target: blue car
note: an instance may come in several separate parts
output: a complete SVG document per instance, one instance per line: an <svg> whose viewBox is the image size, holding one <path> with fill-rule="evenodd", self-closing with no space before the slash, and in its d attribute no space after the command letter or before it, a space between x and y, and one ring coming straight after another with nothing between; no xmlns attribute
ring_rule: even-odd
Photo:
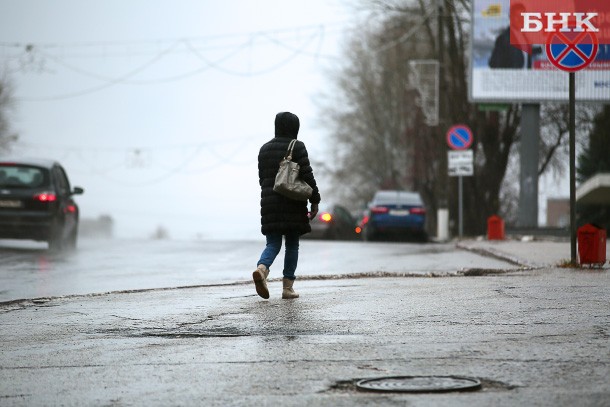
<svg viewBox="0 0 610 407"><path fill-rule="evenodd" d="M393 190L381 190L376 193L365 212L360 224L361 232L363 239L368 241L386 238L392 238L400 240L410 240L427 241L426 224L426 210L420 195L416 192Z"/></svg>

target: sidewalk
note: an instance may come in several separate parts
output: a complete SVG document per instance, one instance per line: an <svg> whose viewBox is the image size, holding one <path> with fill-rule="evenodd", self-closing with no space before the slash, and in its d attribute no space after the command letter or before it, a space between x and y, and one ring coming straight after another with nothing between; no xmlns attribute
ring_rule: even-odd
<svg viewBox="0 0 610 407"><path fill-rule="evenodd" d="M542 267L554 267L570 262L571 254L571 243L568 241L554 240L531 240L527 238L523 240L495 240L491 241L484 239L460 241L456 243L457 247L462 249L472 251L481 254L495 257L527 267L537 268ZM608 241L606 250L607 258L604 268L610 268L608 261L610 253L610 241Z"/></svg>
<svg viewBox="0 0 610 407"><path fill-rule="evenodd" d="M252 284L243 284L71 297L15 303L0 307L0 406L76 405L157 406L371 406L390 405L429 406L512 406L516 405L583 406L610 405L610 275L607 264L603 270L562 269L548 266L569 256L569 244L542 242L462 242L472 250L490 250L538 267L482 277L395 277L297 281L295 287L302 297L292 301L280 300L281 282L270 282L271 299L267 301L255 296ZM481 379L484 388L475 392L431 394L373 393L356 390L357 379L405 375L466 376Z"/></svg>

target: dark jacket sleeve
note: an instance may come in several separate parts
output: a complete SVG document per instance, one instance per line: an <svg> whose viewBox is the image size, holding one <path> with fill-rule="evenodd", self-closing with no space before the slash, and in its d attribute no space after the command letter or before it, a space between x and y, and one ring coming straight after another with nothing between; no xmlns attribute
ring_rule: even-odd
<svg viewBox="0 0 610 407"><path fill-rule="evenodd" d="M311 186L313 190L312 195L308 200L313 204L320 204L321 198L310 162L308 157L308 153L305 145L303 142L297 141L294 149L293 156L293 161L299 164L300 168L299 175L301 179Z"/></svg>

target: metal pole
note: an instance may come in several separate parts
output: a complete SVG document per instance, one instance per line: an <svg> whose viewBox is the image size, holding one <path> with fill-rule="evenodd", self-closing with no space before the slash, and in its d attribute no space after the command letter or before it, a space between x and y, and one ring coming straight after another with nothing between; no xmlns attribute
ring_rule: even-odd
<svg viewBox="0 0 610 407"><path fill-rule="evenodd" d="M443 87L445 71L444 64L444 37L443 14L443 0L436 0L437 20L437 45L438 75L439 89ZM438 179L435 183L435 187L438 199L438 208L454 208L449 201L454 202L454 197L450 191L451 179L446 171L441 170L438 174ZM447 125L445 115L446 111L445 102L445 98L438 98L439 115L438 128L440 139L445 146L443 135ZM447 168L447 159L444 153L441 157L441 168ZM452 209L450 216L454 219L455 214Z"/></svg>
<svg viewBox="0 0 610 407"><path fill-rule="evenodd" d="M576 226L575 187L575 73L570 71L569 76L569 132L570 154L570 223L571 245L571 265L577 265L576 250Z"/></svg>
<svg viewBox="0 0 610 407"><path fill-rule="evenodd" d="M462 178L463 178L460 174L458 182L459 195L458 197L459 203L459 237L461 238L463 235L463 183Z"/></svg>
<svg viewBox="0 0 610 407"><path fill-rule="evenodd" d="M539 179L538 175L540 132L540 104L523 104L521 119L520 165L520 180L519 207L517 225L522 228L530 229L538 227L538 187Z"/></svg>

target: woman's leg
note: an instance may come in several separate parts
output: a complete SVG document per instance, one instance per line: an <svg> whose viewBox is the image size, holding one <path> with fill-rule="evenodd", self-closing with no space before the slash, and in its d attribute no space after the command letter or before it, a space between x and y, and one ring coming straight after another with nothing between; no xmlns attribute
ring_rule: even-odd
<svg viewBox="0 0 610 407"><path fill-rule="evenodd" d="M300 236L297 234L293 234L285 236L286 242L283 276L290 280L295 280L295 273L297 266L298 262L299 250L299 242Z"/></svg>
<svg viewBox="0 0 610 407"><path fill-rule="evenodd" d="M261 255L257 265L263 264L268 270L281 250L282 242L282 235L278 234L270 234L266 236L266 246Z"/></svg>
<svg viewBox="0 0 610 407"><path fill-rule="evenodd" d="M282 240L282 235L267 235L266 238L267 243L257 264L257 268L253 273L253 279L255 284L255 288L258 295L265 299L269 299L269 293L267 285L267 278L269 273L269 269L272 263L273 263L281 248Z"/></svg>

